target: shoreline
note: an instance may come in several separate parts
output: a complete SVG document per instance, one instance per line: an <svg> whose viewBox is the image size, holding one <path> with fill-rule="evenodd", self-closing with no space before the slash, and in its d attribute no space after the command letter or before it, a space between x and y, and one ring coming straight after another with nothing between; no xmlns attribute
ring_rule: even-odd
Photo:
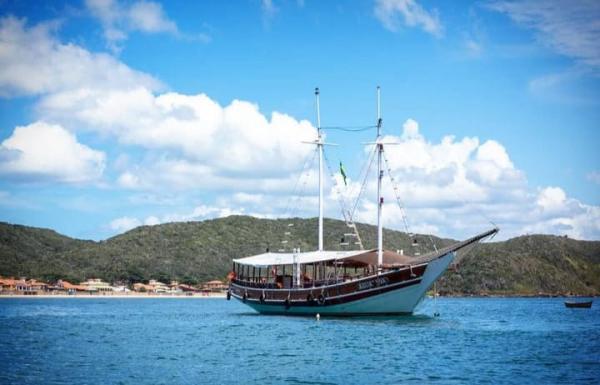
<svg viewBox="0 0 600 385"><path fill-rule="evenodd" d="M596 294L551 294L542 293L538 294L459 294L439 295L438 298L598 298L600 295Z"/></svg>
<svg viewBox="0 0 600 385"><path fill-rule="evenodd" d="M54 298L93 299L226 299L226 293L212 293L208 295L204 294L188 295L151 294L137 294L111 294L105 295L91 294L76 294L72 295L66 294L46 294L34 295L12 294L0 294L0 299L8 299L13 298L18 299L29 298L33 299L37 298L44 299ZM438 296L438 298L472 298L476 299L487 298L590 298L595 299L600 296L594 295L514 295L478 295L466 294L464 295L452 295ZM433 299L433 296L428 295L426 298Z"/></svg>
<svg viewBox="0 0 600 385"><path fill-rule="evenodd" d="M29 298L33 299L38 298L44 299L53 298L96 299L154 299L158 298L165 299L222 299L226 298L226 293L213 293L215 294L205 295L201 294L197 295L172 295L150 294L117 294L101 295L77 294L73 295L65 294L47 294L33 295L11 294L0 294L0 299L16 298L15 299Z"/></svg>

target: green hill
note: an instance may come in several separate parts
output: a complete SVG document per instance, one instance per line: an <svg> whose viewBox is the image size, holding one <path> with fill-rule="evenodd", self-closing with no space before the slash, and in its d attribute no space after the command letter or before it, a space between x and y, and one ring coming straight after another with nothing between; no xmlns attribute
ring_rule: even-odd
<svg viewBox="0 0 600 385"><path fill-rule="evenodd" d="M167 281L174 279L191 284L217 278L223 278L230 269L232 259L264 252L267 248L276 252L282 245L282 240L287 239L286 248L297 247L306 250L316 249L317 219L260 219L243 216L232 216L225 218L197 222L175 223L139 227L123 234L100 242L71 239L50 230L0 223L0 276L25 276L48 280L63 278L77 281L92 277L98 277L110 281L144 281L152 278ZM515 238L508 241L480 244L462 259L457 270L447 272L438 285L439 291L448 294L514 294L561 293L600 294L600 241L581 241L555 236L536 235ZM402 249L407 254L432 250L430 236L418 236L419 247L413 247L410 239L405 233L386 230L384 235L387 249ZM340 240L348 230L343 221L325 219L325 245L327 249L341 249ZM359 224L359 230L366 248L372 248L376 243L376 230L374 226ZM431 237L438 247L450 244L452 240Z"/></svg>
<svg viewBox="0 0 600 385"><path fill-rule="evenodd" d="M457 271L449 271L439 282L440 292L455 294L508 294L535 295L540 293L549 294L565 294L600 295L600 241L583 241L551 235L530 235L518 237L502 242L494 242L481 244L462 260Z"/></svg>

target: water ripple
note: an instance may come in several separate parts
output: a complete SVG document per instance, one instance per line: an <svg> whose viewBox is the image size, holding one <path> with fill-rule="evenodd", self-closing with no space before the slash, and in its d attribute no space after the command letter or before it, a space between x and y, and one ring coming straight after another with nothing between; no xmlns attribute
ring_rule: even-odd
<svg viewBox="0 0 600 385"><path fill-rule="evenodd" d="M437 304L442 317L431 317L431 304L426 302L420 315L405 317L322 318L318 322L312 317L271 317L257 315L235 301L213 300L135 300L13 299L0 301L0 383L39 384L70 384L108 383L133 385L160 384L247 383L252 384L366 384L429 383L452 384L484 383L505 384L539 383L546 384L589 384L600 378L600 310L598 306L577 312L564 308L561 299L440 299Z"/></svg>

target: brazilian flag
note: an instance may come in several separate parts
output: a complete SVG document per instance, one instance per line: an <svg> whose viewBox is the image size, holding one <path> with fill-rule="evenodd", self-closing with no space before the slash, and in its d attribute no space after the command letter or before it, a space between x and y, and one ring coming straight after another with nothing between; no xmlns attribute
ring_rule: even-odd
<svg viewBox="0 0 600 385"><path fill-rule="evenodd" d="M339 165L340 167L340 173L343 178L343 180L346 187L347 185L347 180L346 182L347 177L342 163L341 160Z"/></svg>

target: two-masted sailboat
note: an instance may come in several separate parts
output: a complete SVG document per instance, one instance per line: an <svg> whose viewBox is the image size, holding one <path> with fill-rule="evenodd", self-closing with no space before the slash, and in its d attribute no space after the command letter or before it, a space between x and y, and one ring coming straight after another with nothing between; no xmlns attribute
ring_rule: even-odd
<svg viewBox="0 0 600 385"><path fill-rule="evenodd" d="M382 120L380 110L380 95L378 86L377 91L377 138L375 142L377 157L377 200L378 204L377 227L377 248L371 250L327 251L323 247L323 150L324 142L321 129L319 105L319 92L316 88L317 122L318 138L313 142L317 147L319 158L319 197L318 250L306 252L295 249L291 252L271 252L233 260L233 270L230 274L230 283L227 298L233 297L261 313L268 314L313 315L317 314L342 316L361 315L386 315L411 314L437 279L442 275L456 256L458 251L494 235L499 231L497 227L461 242L415 257L411 257L383 248L382 210L383 206L382 191L383 168L382 159L385 144L381 137Z"/></svg>

